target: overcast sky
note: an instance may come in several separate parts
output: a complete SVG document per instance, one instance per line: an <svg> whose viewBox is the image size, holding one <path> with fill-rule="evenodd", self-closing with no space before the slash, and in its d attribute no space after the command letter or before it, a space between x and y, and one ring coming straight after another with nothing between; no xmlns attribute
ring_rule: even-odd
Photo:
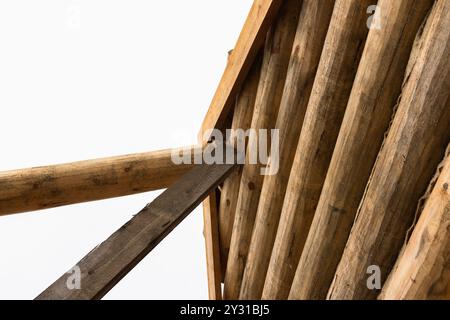
<svg viewBox="0 0 450 320"><path fill-rule="evenodd" d="M0 171L176 147L194 143L202 121L226 64L227 53L234 45L253 0L183 0L161 1L131 0L17 0L0 2ZM154 192L145 194L0 218L0 299L32 299L122 225L160 193ZM197 209L107 295L104 299L208 299L201 208Z"/></svg>

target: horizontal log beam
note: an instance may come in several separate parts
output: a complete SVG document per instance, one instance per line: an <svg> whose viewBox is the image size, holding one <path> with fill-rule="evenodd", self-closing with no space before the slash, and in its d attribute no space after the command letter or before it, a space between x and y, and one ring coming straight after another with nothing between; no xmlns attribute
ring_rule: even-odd
<svg viewBox="0 0 450 320"><path fill-rule="evenodd" d="M44 209L61 206L128 195L166 188L172 184L190 169L192 165L175 165L171 158L172 149L159 151L121 156L49 166L10 171L0 172L0 216L4 215Z"/></svg>
<svg viewBox="0 0 450 320"><path fill-rule="evenodd" d="M204 165L196 166L129 221L111 236L82 259L72 270L79 271L79 288L66 284L77 274L73 273L65 274L36 298L40 300L89 300L100 299L130 271L154 248L228 176L237 166L233 164L215 165Z"/></svg>

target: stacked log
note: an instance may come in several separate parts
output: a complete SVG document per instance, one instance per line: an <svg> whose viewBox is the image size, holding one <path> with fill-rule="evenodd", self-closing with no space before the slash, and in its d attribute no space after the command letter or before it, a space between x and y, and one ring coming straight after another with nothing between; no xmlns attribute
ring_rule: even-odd
<svg viewBox="0 0 450 320"><path fill-rule="evenodd" d="M275 128L279 130L279 155L270 155L279 159L279 171L272 175L267 175L264 180L248 257L240 294L240 299L260 299L276 233L290 171L309 99L332 13L335 0L320 1L312 0L304 0L295 39L285 87Z"/></svg>
<svg viewBox="0 0 450 320"><path fill-rule="evenodd" d="M302 0L289 0L284 3L280 10L278 18L267 36L263 60L251 128L255 130L274 128L284 86L299 15L302 5ZM237 201L235 218L233 226L224 284L224 299L238 299L247 256L263 179L261 175L261 164L250 164L249 153L247 152L246 164L243 169L239 190L239 195ZM247 150L254 150L258 143L257 136L250 135Z"/></svg>
<svg viewBox="0 0 450 320"><path fill-rule="evenodd" d="M329 299L366 299L375 298L379 292L375 290L369 290L366 284L368 267L372 265L379 267L383 276L389 274L404 241L407 230L414 220L415 207L420 197L424 192L436 167L443 155L450 138L450 40L450 0L444 0L436 2L423 33L424 39L420 54L406 82L394 121L378 158L351 233L329 293Z"/></svg>
<svg viewBox="0 0 450 320"><path fill-rule="evenodd" d="M380 0L378 4L381 16L381 29L374 28L370 30L339 135L315 214L296 272L289 296L292 299L325 299L347 240L361 199L388 126L395 103L400 93L406 67L416 33L432 5L432 1L397 0L399 1Z"/></svg>
<svg viewBox="0 0 450 320"><path fill-rule="evenodd" d="M368 31L366 27L367 13L367 7L371 4L371 0L337 0L334 10L307 110L287 188L276 238L264 286L263 299L287 299L299 259L311 224L342 121Z"/></svg>

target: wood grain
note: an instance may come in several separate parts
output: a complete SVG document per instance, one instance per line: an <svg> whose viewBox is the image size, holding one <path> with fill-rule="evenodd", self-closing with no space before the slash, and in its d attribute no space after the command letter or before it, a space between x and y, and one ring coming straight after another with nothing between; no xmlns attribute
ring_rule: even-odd
<svg viewBox="0 0 450 320"><path fill-rule="evenodd" d="M397 267L389 276L389 280L384 286L379 299L388 300L423 300L450 299L450 186L450 154L445 162L441 173L427 202L409 241L403 253L398 260Z"/></svg>
<svg viewBox="0 0 450 320"><path fill-rule="evenodd" d="M391 270L405 240L408 228L412 225L419 198L423 195L436 168L443 156L447 145L450 140L450 0L442 0L436 2L423 33L423 46L410 74L406 81L398 109L386 140L375 165L373 172L335 276L329 295L329 299L375 299L380 290L369 290L366 284L368 266L375 265L379 267L384 280Z"/></svg>
<svg viewBox="0 0 450 320"><path fill-rule="evenodd" d="M243 167L238 168L240 169L234 171L224 182L221 191L219 211L219 232L220 240L221 262L223 272L226 267L231 239L231 235L234 221ZM231 130L241 130L245 131L249 129L251 125L261 70L261 55L255 62L239 94L236 99L236 106L234 112ZM236 147L238 144L238 137L234 135L230 137L229 143ZM246 138L246 143L249 141Z"/></svg>
<svg viewBox="0 0 450 320"><path fill-rule="evenodd" d="M359 204L390 121L393 109L400 94L406 68L415 36L433 1L392 0L379 0L378 5L381 16L381 29L370 29L368 36L336 145L309 233L295 275L289 299L325 299L350 232Z"/></svg>
<svg viewBox="0 0 450 320"><path fill-rule="evenodd" d="M368 31L366 27L367 13L367 7L371 4L371 0L338 0L336 2L308 106L288 184L279 225L265 282L262 299L287 299L304 244L311 224L342 121Z"/></svg>
<svg viewBox="0 0 450 320"><path fill-rule="evenodd" d="M126 224L82 259L77 265L81 271L81 290L69 290L66 283L70 275L66 274L61 277L47 289L36 298L39 299L58 299L81 300L100 299L131 270L193 210L218 186L237 165L225 164L227 165L200 165L196 166L139 213Z"/></svg>
<svg viewBox="0 0 450 320"><path fill-rule="evenodd" d="M222 268L220 256L218 215L217 208L217 190L213 190L207 198L203 202L204 231L206 256L208 283L208 295L210 300L222 300L222 291L221 286L222 272Z"/></svg>
<svg viewBox="0 0 450 320"><path fill-rule="evenodd" d="M279 171L275 174L265 176L258 207L257 214L240 293L240 299L260 299L262 294L263 286L275 238L287 184L306 110L319 62L335 1L331 0L304 0L295 39L279 113L275 128L279 130Z"/></svg>
<svg viewBox="0 0 450 320"><path fill-rule="evenodd" d="M166 188L191 169L193 165L175 165L171 158L172 149L159 151L136 154L49 166L3 172L0 172L0 215L4 215L51 208L60 206L129 195L144 192Z"/></svg>
<svg viewBox="0 0 450 320"><path fill-rule="evenodd" d="M251 128L255 130L274 128L282 95L297 25L302 2L298 0L291 0L284 2L277 20L267 37L264 52L263 62ZM234 299L238 298L252 232L263 180L261 173L262 164L250 164L248 153L241 179L235 217L225 278L224 299ZM257 137L251 136L247 150L256 150L259 142Z"/></svg>

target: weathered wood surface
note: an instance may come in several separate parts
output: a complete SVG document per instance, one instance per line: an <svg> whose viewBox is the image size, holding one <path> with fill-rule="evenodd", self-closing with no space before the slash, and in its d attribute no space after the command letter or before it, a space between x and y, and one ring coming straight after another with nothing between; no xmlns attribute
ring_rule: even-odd
<svg viewBox="0 0 450 320"><path fill-rule="evenodd" d="M166 188L191 169L192 165L175 165L171 158L172 149L152 152L77 162L65 164L10 171L0 172L0 215L10 214L37 210L78 203L123 196L160 189Z"/></svg>
<svg viewBox="0 0 450 320"><path fill-rule="evenodd" d="M434 188L427 201L410 239L403 253L398 260L397 267L390 275L388 280L384 286L379 299L390 300L402 300L406 299L423 300L450 299L450 183L450 153L449 153Z"/></svg>
<svg viewBox="0 0 450 320"><path fill-rule="evenodd" d="M219 229L220 243L221 263L223 272L226 268L231 238L232 229L234 221L239 190L243 166L234 171L224 182L221 192L219 211ZM234 130L241 130L245 131L250 128L252 120L256 97L261 70L261 57L258 57L243 86L241 91L237 97L236 102L231 129ZM244 141L240 141L242 137L236 136L237 132L235 132L235 135L231 136L229 143L238 148L239 144L248 142L248 140Z"/></svg>
<svg viewBox="0 0 450 320"><path fill-rule="evenodd" d="M371 4L371 0L337 0L336 2L307 110L287 188L276 238L265 282L262 299L287 299L304 244L311 224L342 121L368 31L366 27L367 13L367 7Z"/></svg>
<svg viewBox="0 0 450 320"><path fill-rule="evenodd" d="M329 299L375 299L380 290L369 290L366 283L368 266L374 265L380 268L383 282L390 272L404 242L407 231L413 222L416 207L419 199L424 192L438 164L442 158L450 138L450 0L436 1L423 33L424 38L422 48L410 74L406 80L399 107L384 145L377 160L348 241L329 293Z"/></svg>
<svg viewBox="0 0 450 320"><path fill-rule="evenodd" d="M275 156L279 159L279 169L277 173L265 176L262 189L253 233L239 298L247 300L261 298L265 278L275 238L287 184L306 110L319 62L335 1L331 0L303 0L302 8L296 33L295 39L279 113L275 128L279 130L279 155L271 154L272 162Z"/></svg>
<svg viewBox="0 0 450 320"><path fill-rule="evenodd" d="M261 73L251 128L255 130L274 128L282 95L297 25L301 6L301 0L291 0L284 2L277 20L267 37L265 48ZM250 164L249 157L249 152L247 152L247 158L242 174L235 216L225 277L224 294L225 299L238 299L245 265L263 180L261 173L262 164ZM249 143L247 150L256 150L259 143L257 136L250 136Z"/></svg>
<svg viewBox="0 0 450 320"><path fill-rule="evenodd" d="M47 289L36 298L39 299L78 299L83 300L100 299L132 269L193 210L217 187L236 166L229 164L223 165L198 165L191 170L150 204L104 242L98 246L86 256L76 265L81 271L81 290L70 290L66 283L70 275L66 274L61 277Z"/></svg>
<svg viewBox="0 0 450 320"><path fill-rule="evenodd" d="M289 296L290 299L325 299L349 235L359 204L390 121L393 108L400 93L405 71L416 33L434 1L397 0L399 1L381 0L378 2L381 18L381 29L371 28L368 36L336 145L313 220L296 272Z"/></svg>
<svg viewBox="0 0 450 320"><path fill-rule="evenodd" d="M277 16L278 10L283 1L281 0L255 0L240 35L235 47L230 56L228 64L217 89L203 123L199 138L204 139L203 134L211 129L224 129L224 122L230 110L233 106L235 97L239 91L242 84L245 80L250 69L258 53L263 46L267 32Z"/></svg>
<svg viewBox="0 0 450 320"><path fill-rule="evenodd" d="M208 295L210 300L222 300L222 291L221 286L222 280L222 268L220 256L218 216L217 207L217 190L213 190L207 198L203 202L204 232L207 270L208 284Z"/></svg>

